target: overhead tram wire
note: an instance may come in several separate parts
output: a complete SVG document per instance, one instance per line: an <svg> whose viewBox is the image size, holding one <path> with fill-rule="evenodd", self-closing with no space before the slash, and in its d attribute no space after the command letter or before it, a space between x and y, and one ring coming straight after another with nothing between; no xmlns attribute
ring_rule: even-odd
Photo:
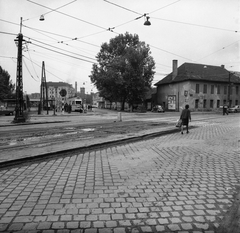
<svg viewBox="0 0 240 233"><path fill-rule="evenodd" d="M43 30L30 27L29 27L25 25L22 26L35 31L40 31L45 33L49 33L49 34L62 37L70 40L74 40L90 45L97 47L101 47L98 45L96 45L85 41L79 40L79 38L77 37L73 38L68 36L62 35L56 33L50 32ZM101 32L104 32L106 31L106 29L103 31ZM59 41L58 39L57 41Z"/></svg>
<svg viewBox="0 0 240 233"><path fill-rule="evenodd" d="M141 13L134 11L119 5L106 0L102 0L108 3L116 6L123 9L131 12L139 15L143 15Z"/></svg>
<svg viewBox="0 0 240 233"><path fill-rule="evenodd" d="M38 29L26 26L27 25L22 25L22 26L32 30L39 31L51 34L53 35L62 37L67 38L73 40L75 40L79 42L87 44L92 46L100 48L99 47L101 46L93 44L85 41L79 40L76 36L75 38L69 37L62 35L58 35L60 34L53 33ZM19 26L19 24L11 22L6 20L0 19L0 21L1 21L12 24L18 26ZM17 34L7 32L3 32L1 33L12 35L17 36ZM90 59L95 60L95 59L87 57L86 56L77 54L78 56L82 56ZM69 51L68 51L66 52L73 53ZM56 39L52 38L50 38L54 40ZM60 50L62 49L58 48L56 48ZM59 40L55 40L58 41L59 43ZM44 43L42 42L41 42L39 43ZM106 31L105 29L104 31ZM89 60L88 62L90 62Z"/></svg>
<svg viewBox="0 0 240 233"><path fill-rule="evenodd" d="M172 55L180 57L189 61L193 61L193 60L182 56L168 51L157 47L150 44L149 45L149 46L158 50L160 50L167 53L172 54Z"/></svg>
<svg viewBox="0 0 240 233"><path fill-rule="evenodd" d="M30 0L26 0L34 4L41 6L41 7L49 9L58 13L66 16L77 20L85 23L99 28L104 29L106 30L107 29L103 27L92 23L81 19L71 15L65 13L60 11L55 10L51 8L35 2Z"/></svg>
<svg viewBox="0 0 240 233"><path fill-rule="evenodd" d="M28 72L33 79L37 82L40 80L36 80L33 76L28 68L24 59L23 58L23 62Z"/></svg>
<svg viewBox="0 0 240 233"><path fill-rule="evenodd" d="M239 39L238 41L236 41L218 50L212 53L197 60L194 62L197 62L201 60L214 54L227 48L228 47L229 47L235 44L240 41Z"/></svg>
<svg viewBox="0 0 240 233"><path fill-rule="evenodd" d="M62 79L57 76L49 71L45 69L46 72L52 75L62 81L64 82L66 81ZM34 64L42 69L42 68L43 67L38 64L34 62L33 61ZM27 58L29 60L26 56L25 58Z"/></svg>
<svg viewBox="0 0 240 233"><path fill-rule="evenodd" d="M17 36L17 34L13 33L6 32L0 31L0 33L10 35Z"/></svg>
<svg viewBox="0 0 240 233"><path fill-rule="evenodd" d="M200 27L212 29L226 31L238 33L240 32L236 30L233 30L221 28L210 26L203 25L191 23L184 22L173 20L166 19L154 17L151 17L151 19L155 19L169 22L174 23L183 24L187 25Z"/></svg>
<svg viewBox="0 0 240 233"><path fill-rule="evenodd" d="M99 47L99 46L86 42L82 41L77 38L73 38L62 35L57 34L55 33L47 32L43 30L37 29L32 28L25 25L23 25L23 26L33 30L37 30L45 32L53 35L62 36L62 37L74 40L79 41L83 43L89 44L94 46ZM47 49L54 52L59 53L63 55L69 56L74 58L77 59L85 61L92 63L93 63L95 62L88 61L83 59L77 58L73 56L69 55L59 52L55 51L51 49L46 48L42 46L40 46L36 44L33 44L39 47L41 47L45 49ZM192 61L192 60L181 56L176 54L162 49L154 46L153 45L149 45L152 47L158 50L160 50L173 55L186 59L190 61ZM8 23L12 23L10 22L8 21ZM16 25L20 26L17 24L16 24ZM13 24L15 24L14 22Z"/></svg>
<svg viewBox="0 0 240 233"><path fill-rule="evenodd" d="M27 50L31 63L36 76L37 76L38 80L39 78L37 74L36 70L33 64L33 62L31 56L29 52L28 46L26 43Z"/></svg>
<svg viewBox="0 0 240 233"><path fill-rule="evenodd" d="M79 60L94 64L96 62L94 62L84 59L74 56L67 54L57 51L53 50L54 49L47 48L43 46L33 43L32 44L34 45L41 48L54 52L59 54L73 58Z"/></svg>
<svg viewBox="0 0 240 233"><path fill-rule="evenodd" d="M64 7L71 4L76 1L78 0L74 0L72 1L57 8L49 11L49 12L43 14L41 15L46 15L52 12ZM23 21L31 20L29 19L37 18L35 17L31 17L33 18L26 19ZM38 17L40 16L36 16Z"/></svg>
<svg viewBox="0 0 240 233"><path fill-rule="evenodd" d="M27 37L31 40L42 44L44 44L46 46L53 47L55 49L61 50L68 53L76 55L82 57L92 60L95 60L95 58L93 58L79 54L73 52L63 49L57 47L52 45L47 44L43 42ZM35 44L31 42L31 44L37 45Z"/></svg>
<svg viewBox="0 0 240 233"><path fill-rule="evenodd" d="M165 8L174 4L182 0L178 0L165 6L159 8L149 13L150 14L151 14Z"/></svg>

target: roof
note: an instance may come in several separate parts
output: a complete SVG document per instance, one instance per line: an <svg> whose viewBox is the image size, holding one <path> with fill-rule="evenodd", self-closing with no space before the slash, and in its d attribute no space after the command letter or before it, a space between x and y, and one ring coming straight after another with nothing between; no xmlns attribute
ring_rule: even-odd
<svg viewBox="0 0 240 233"><path fill-rule="evenodd" d="M51 82L46 82L47 84L47 86L51 86L58 87L67 86L72 87L72 85L64 82L53 82L49 81Z"/></svg>
<svg viewBox="0 0 240 233"><path fill-rule="evenodd" d="M164 78L155 84L154 85L156 86L164 84L175 83L179 82L193 80L191 81L219 82L217 83L222 82L228 83L229 81L229 72L230 74L230 81L233 83L239 83L240 85L240 77L234 74L234 72L231 72L227 70L222 66L214 66L201 64L189 63L184 63L178 68L178 72L177 76L173 79L173 72L169 74Z"/></svg>

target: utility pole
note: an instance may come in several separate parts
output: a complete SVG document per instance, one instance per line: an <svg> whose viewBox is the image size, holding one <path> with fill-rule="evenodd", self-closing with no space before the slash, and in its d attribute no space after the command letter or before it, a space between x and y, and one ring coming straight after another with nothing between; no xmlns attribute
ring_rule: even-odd
<svg viewBox="0 0 240 233"><path fill-rule="evenodd" d="M47 115L48 113L48 93L46 80L45 65L44 60L42 63L42 70L41 83L40 90L41 88L40 93L40 114L43 110L43 107L46 106L47 110Z"/></svg>
<svg viewBox="0 0 240 233"><path fill-rule="evenodd" d="M15 113L15 117L13 121L14 123L18 123L25 122L25 119L23 115L23 109L24 105L23 96L23 89L22 70L22 48L23 36L21 32L22 24L22 18L21 16L20 27L20 32L17 37L18 38L13 41L17 42L18 50L17 61L17 65L16 84L16 102Z"/></svg>

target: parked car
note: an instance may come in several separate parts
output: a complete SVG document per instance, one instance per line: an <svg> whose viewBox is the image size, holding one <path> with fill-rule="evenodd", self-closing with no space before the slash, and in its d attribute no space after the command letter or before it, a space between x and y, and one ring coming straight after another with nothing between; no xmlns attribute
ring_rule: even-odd
<svg viewBox="0 0 240 233"><path fill-rule="evenodd" d="M165 112L164 108L160 105L156 105L152 108L152 112Z"/></svg>
<svg viewBox="0 0 240 233"><path fill-rule="evenodd" d="M228 111L230 113L235 113L240 112L240 105L236 105L236 106L229 108Z"/></svg>

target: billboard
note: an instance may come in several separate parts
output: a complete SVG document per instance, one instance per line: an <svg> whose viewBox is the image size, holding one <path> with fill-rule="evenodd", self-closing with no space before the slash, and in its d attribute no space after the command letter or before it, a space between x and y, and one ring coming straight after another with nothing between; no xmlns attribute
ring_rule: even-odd
<svg viewBox="0 0 240 233"><path fill-rule="evenodd" d="M168 109L171 110L176 110L176 95L168 95Z"/></svg>

